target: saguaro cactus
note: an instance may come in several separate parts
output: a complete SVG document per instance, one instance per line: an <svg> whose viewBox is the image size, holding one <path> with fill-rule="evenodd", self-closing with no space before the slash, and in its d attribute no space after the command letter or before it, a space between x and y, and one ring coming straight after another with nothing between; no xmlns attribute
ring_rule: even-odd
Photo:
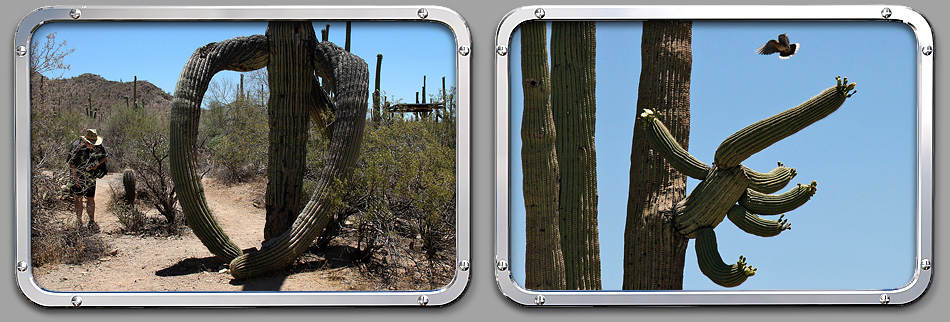
<svg viewBox="0 0 950 322"><path fill-rule="evenodd" d="M327 109L332 110L336 117L330 127L332 134L328 149L330 154L310 201L305 205L289 229L266 242L260 251L242 254L241 248L235 245L217 223L206 202L196 164L196 140L201 101L214 74L221 70L250 71L268 66L276 56L271 55L271 37L293 37L293 32L282 36L269 34L235 38L206 45L196 50L186 63L178 80L171 113L170 144L172 177L189 225L205 246L218 257L230 263L231 274L237 278L245 278L286 267L305 251L323 229L336 209L330 201L333 182L348 177L358 157L364 127L368 90L368 67L363 60L328 42L316 43L311 47L299 49L296 54L310 57L310 66L304 66L310 75L315 74L327 80L337 92L333 101L326 100L326 93L312 93L322 88L315 86L295 89L307 93L310 117ZM273 94L276 86L291 86L286 82L273 82L269 83ZM269 106L269 110L279 109L279 106Z"/></svg>
<svg viewBox="0 0 950 322"><path fill-rule="evenodd" d="M678 171L701 181L687 197L676 203L672 214L675 227L680 235L696 239L696 250L701 271L714 282L725 287L733 287L741 284L746 278L755 274L756 270L747 265L743 255L735 265L727 265L722 262L716 244L715 235L712 230L727 217L742 230L758 236L771 237L791 228L782 215L778 220L763 219L757 215L773 215L791 211L802 205L815 194L817 183L813 181L808 185L798 185L787 192L776 195L769 194L782 188L796 175L796 171L779 163L777 168L768 173L759 173L743 166L739 163L757 152L829 115L840 107L853 93L855 84L838 77L836 86L832 86L802 104L750 125L727 138L716 151L714 164L710 166L696 159L680 146L660 120L661 115L648 109L640 115L651 145Z"/></svg>
<svg viewBox="0 0 950 322"><path fill-rule="evenodd" d="M550 290L564 290L567 286L565 278L564 263L559 225L559 172L557 154L555 150L555 139L556 133L549 99L551 88L547 59L546 29L545 22L527 22L521 26L522 48L522 73L524 77L524 111L521 134L522 139L523 187L526 210L526 240L525 287L529 289Z"/></svg>
<svg viewBox="0 0 950 322"><path fill-rule="evenodd" d="M595 67L596 39L594 22L552 22L551 59L551 102L553 117L557 131L556 144L558 162L560 169L560 232L566 272L567 289L594 290L601 288L597 216L596 159L594 136L596 103L595 98Z"/></svg>
<svg viewBox="0 0 950 322"><path fill-rule="evenodd" d="M136 182L133 170L127 170L123 172L122 181L125 193L123 200L126 205L133 205L136 198Z"/></svg>

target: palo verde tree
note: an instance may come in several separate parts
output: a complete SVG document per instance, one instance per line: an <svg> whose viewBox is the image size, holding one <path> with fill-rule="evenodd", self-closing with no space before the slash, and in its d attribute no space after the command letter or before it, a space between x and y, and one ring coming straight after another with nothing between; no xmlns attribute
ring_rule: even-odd
<svg viewBox="0 0 950 322"><path fill-rule="evenodd" d="M362 59L329 42L317 42L310 22L275 21L269 23L265 34L234 38L206 45L196 50L186 63L178 80L171 114L170 141L172 177L188 224L206 247L219 258L230 263L231 274L238 279L258 275L288 266L308 248L337 210L332 201L334 182L347 179L358 157L363 134L368 94L368 67ZM268 73L269 96L268 115L270 127L268 173L269 186L266 198L269 213L288 217L268 219L276 229L259 251L242 254L241 248L234 244L218 224L206 202L196 163L196 141L201 102L213 74L223 70L250 71L267 67ZM300 183L303 175L309 122L314 126L330 133L329 156L309 202L302 206ZM315 77L322 77L335 94L331 101Z"/></svg>

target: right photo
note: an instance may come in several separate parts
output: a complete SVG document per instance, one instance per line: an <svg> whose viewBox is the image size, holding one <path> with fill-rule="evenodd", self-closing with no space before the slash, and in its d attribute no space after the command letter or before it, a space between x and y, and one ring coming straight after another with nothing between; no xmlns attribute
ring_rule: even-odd
<svg viewBox="0 0 950 322"><path fill-rule="evenodd" d="M529 20L518 25L509 41L508 187L510 272L513 282L528 291L557 290L645 291L650 290L716 291L721 290L885 290L902 288L915 280L918 257L918 47L914 29L904 23L875 21L687 20L597 21Z"/></svg>

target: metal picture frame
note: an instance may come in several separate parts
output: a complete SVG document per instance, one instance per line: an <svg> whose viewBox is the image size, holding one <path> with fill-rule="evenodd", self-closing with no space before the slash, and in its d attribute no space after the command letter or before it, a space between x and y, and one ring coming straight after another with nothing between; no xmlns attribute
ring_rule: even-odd
<svg viewBox="0 0 950 322"><path fill-rule="evenodd" d="M467 287L471 276L471 193L470 189L471 175L471 36L467 24L459 14L447 8L435 6L292 6L226 7L98 6L53 6L40 8L29 14L19 23L15 37L15 118L16 252L16 280L20 290L29 300L42 306L55 307L204 307L217 306L240 307L271 306L439 306L448 304L459 298ZM251 292L55 292L42 289L34 279L31 266L30 181L30 124L29 60L32 37L37 28L51 22L126 22L269 21L274 20L341 21L431 21L441 23L452 32L455 44L457 100L456 151L456 251L454 276L448 284L439 289L422 291L297 291Z"/></svg>
<svg viewBox="0 0 950 322"><path fill-rule="evenodd" d="M890 305L911 303L923 295L931 283L933 271L933 220L934 76L933 33L926 19L919 13L908 7L887 5L862 5L858 6L530 6L518 8L508 13L498 26L495 44L496 163L495 194L495 270L496 282L502 294L514 302L526 306L674 306L731 305L854 304ZM510 140L519 134L513 132L509 114L512 87L510 72L512 56L508 55L514 33L521 23L532 21L641 21L654 19L705 21L898 21L910 26L916 37L917 104L916 127L916 220L915 267L912 280L902 287L890 289L834 290L758 290L672 291L604 291L530 290L514 281L511 270L511 195L520 192L511 191Z"/></svg>

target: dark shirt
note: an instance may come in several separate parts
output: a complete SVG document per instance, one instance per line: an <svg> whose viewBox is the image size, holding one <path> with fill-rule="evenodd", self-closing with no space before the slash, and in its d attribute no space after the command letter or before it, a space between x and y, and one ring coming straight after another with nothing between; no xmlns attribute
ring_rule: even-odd
<svg viewBox="0 0 950 322"><path fill-rule="evenodd" d="M75 166L77 170L87 172L91 171L95 167L105 158L109 155L103 145L97 145L90 149L83 144L80 143L75 145L71 151L68 161L69 165Z"/></svg>

